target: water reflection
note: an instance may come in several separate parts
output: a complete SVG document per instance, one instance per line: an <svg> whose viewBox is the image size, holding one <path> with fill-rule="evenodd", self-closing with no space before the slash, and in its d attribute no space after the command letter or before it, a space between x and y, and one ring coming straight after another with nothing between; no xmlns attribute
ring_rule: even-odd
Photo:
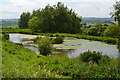
<svg viewBox="0 0 120 80"><path fill-rule="evenodd" d="M20 37L20 34L9 34L9 41L16 43L21 43L22 41Z"/></svg>
<svg viewBox="0 0 120 80"><path fill-rule="evenodd" d="M33 51L38 54L40 54L39 50L36 48L32 46L23 46L23 47Z"/></svg>
<svg viewBox="0 0 120 80"><path fill-rule="evenodd" d="M77 40L65 40L65 42L64 43L59 45L55 45L56 48L59 49L74 49L73 53L72 51L71 54L68 54L69 57L75 57L81 55L79 54L87 51L89 50L92 51L98 51L103 53L103 55L107 55L111 57L117 57L118 55L118 48L117 50L116 45L107 44L100 42L96 41L92 41L80 39L75 39Z"/></svg>
<svg viewBox="0 0 120 80"><path fill-rule="evenodd" d="M92 51L98 51L103 53L103 55L107 55L111 57L119 57L120 59L120 53L118 53L118 49L117 49L116 45L107 44L100 42L96 41L92 41L81 39L76 39L72 40L64 40L64 43L62 44L56 44L52 46L58 50L54 50L52 53L52 56L67 56L71 58L71 57L75 57L81 55L79 54L87 51L89 50ZM23 34L9 34L9 40L15 43L22 43L24 47L25 48L29 49L37 53L38 54L40 53L38 49L36 47L32 46L28 46L28 45L32 45L33 43L30 43L32 41L25 41L23 39L27 38L25 39L28 40L30 38L31 40L32 36L31 38L29 34L29 37L27 34L26 36ZM38 36L36 36L32 37L35 38ZM30 44L26 43L29 42ZM23 35L24 37L24 38L22 37Z"/></svg>

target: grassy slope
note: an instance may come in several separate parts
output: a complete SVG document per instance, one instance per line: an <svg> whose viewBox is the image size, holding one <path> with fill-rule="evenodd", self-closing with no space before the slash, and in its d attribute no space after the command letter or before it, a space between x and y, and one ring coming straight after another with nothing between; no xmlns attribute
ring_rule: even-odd
<svg viewBox="0 0 120 80"><path fill-rule="evenodd" d="M81 61L80 58L74 58L70 59L65 57L54 57L38 55L31 51L27 49L22 48L22 46L20 45L18 45L8 41L3 41L3 45L2 60L2 68L3 78L69 78L66 76L77 78L120 78L120 75L118 73L118 65L117 59L110 59L110 61L107 61L103 59L104 60L99 63L101 64L91 63L86 63Z"/></svg>
<svg viewBox="0 0 120 80"><path fill-rule="evenodd" d="M118 68L118 60L115 58L109 60L111 61L107 61L103 59L100 63L101 64L91 63L92 62L88 63L82 62L80 58L74 58L70 59L65 57L53 57L47 56L37 55L33 52L27 49L25 49L20 45L18 45L14 43L7 41L3 40L2 43L3 43L2 46L3 51L2 54L2 68L3 78L23 78L31 78L29 77L36 78L43 78L41 77L48 78L66 78L70 77L83 78L120 78L120 76L118 73L119 69ZM50 34L52 33L43 34L45 33L38 33L41 35L58 36L56 35L65 36L69 36L73 37L82 38L81 35L68 34L56 33ZM26 29L18 30L14 30L12 29L15 33L15 31L25 32L28 30ZM84 36L86 37L82 36L85 38L92 38L94 37ZM0 35L1 37L4 35ZM30 31L29 29L28 31ZM11 33L11 30L10 31Z"/></svg>
<svg viewBox="0 0 120 80"><path fill-rule="evenodd" d="M2 57L2 70L3 78L48 78L46 77L51 78L53 78L58 77L56 78L63 77L65 76L61 76L57 74L54 72L46 71L46 68L42 65L37 65L35 62L38 58L36 54L33 52L29 50L23 48L19 45L17 45L11 42L7 41L3 41L3 42L2 46L3 44ZM39 55L39 57L44 57L40 55Z"/></svg>

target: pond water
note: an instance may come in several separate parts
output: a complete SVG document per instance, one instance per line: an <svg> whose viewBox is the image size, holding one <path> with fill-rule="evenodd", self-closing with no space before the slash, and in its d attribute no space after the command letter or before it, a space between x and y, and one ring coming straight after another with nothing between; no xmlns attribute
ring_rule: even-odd
<svg viewBox="0 0 120 80"><path fill-rule="evenodd" d="M76 57L80 55L80 53L82 53L89 50L92 51L98 51L103 53L103 55L107 55L111 57L118 57L118 55L119 53L117 48L116 45L107 44L102 42L95 41L91 41L82 39L74 39L76 38L72 39L68 39L66 38L65 37L64 42L63 44L56 44L52 46L56 49L56 51L55 49L52 53L53 56L67 56L71 58L72 57ZM39 36L35 35L31 35L21 34L9 34L9 40L15 43L22 43L24 48L30 49L31 50L37 53L38 54L40 53L38 49L36 47L32 46L27 46L30 45L34 45L30 39L34 39Z"/></svg>

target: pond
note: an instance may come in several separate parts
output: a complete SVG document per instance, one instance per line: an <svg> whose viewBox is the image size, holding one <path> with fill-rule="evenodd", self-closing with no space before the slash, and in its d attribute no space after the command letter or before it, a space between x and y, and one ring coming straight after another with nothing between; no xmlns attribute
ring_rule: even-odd
<svg viewBox="0 0 120 80"><path fill-rule="evenodd" d="M64 43L62 44L54 44L53 46L56 50L55 49L52 53L52 56L67 56L71 58L72 57L76 57L80 55L80 53L82 53L89 50L92 51L98 51L103 53L103 55L107 55L111 57L118 57L118 55L119 53L117 48L116 45L108 44L101 42L96 41L92 41L81 39L79 39L68 37L64 39ZM11 41L15 43L20 43L24 46L23 47L31 50L37 53L38 54L40 53L35 44L34 45L32 40L31 42L30 39L34 39L40 36L36 35L32 35L20 34L16 34L12 33L14 34L9 34L9 41Z"/></svg>

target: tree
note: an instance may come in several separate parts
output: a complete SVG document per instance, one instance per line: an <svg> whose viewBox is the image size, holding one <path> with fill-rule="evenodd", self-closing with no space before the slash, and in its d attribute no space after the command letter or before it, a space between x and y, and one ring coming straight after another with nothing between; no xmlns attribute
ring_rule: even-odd
<svg viewBox="0 0 120 80"><path fill-rule="evenodd" d="M64 4L63 4L60 2L58 2L57 5L52 6L48 5L44 8L41 10L40 9L35 11L34 9L31 17L31 19L34 17L37 17L38 19L30 20L31 22L30 22L31 26L30 24L31 27L32 23L34 24L35 21L36 20L38 20L36 24L33 26L36 26L31 28L37 28L32 30L36 30L42 32L53 32L68 33L78 33L80 31L81 23L81 17L80 17L75 13L71 10L73 9L69 10L66 5L66 7L65 8ZM32 21L34 21L34 22L33 22Z"/></svg>
<svg viewBox="0 0 120 80"><path fill-rule="evenodd" d="M98 36L97 31L98 31L97 27L92 27L88 29L88 35L97 36Z"/></svg>
<svg viewBox="0 0 120 80"><path fill-rule="evenodd" d="M106 26L102 26L102 24L93 24L95 25L90 25L84 26L81 28L83 32L83 34L95 36L103 36L103 34L106 28Z"/></svg>
<svg viewBox="0 0 120 80"><path fill-rule="evenodd" d="M33 31L37 31L38 25L37 25L39 20L38 19L37 17L34 17L30 19L28 23L29 29L30 27Z"/></svg>
<svg viewBox="0 0 120 80"><path fill-rule="evenodd" d="M41 10L41 14L38 15L39 21L39 23L38 24L40 28L39 28L41 32L53 32L54 30L54 26L53 19L54 9L49 5L48 5L43 9Z"/></svg>
<svg viewBox="0 0 120 80"><path fill-rule="evenodd" d="M104 36L104 31L105 31L107 27L106 26L102 26L98 28L98 32L97 32L99 36Z"/></svg>
<svg viewBox="0 0 120 80"><path fill-rule="evenodd" d="M107 36L115 38L117 38L119 33L119 29L118 25L112 24L110 25L109 25L107 29L104 31L104 35Z"/></svg>
<svg viewBox="0 0 120 80"><path fill-rule="evenodd" d="M27 12L23 12L20 16L20 18L18 22L19 29L20 27L21 29L30 28L28 26L28 22L30 17L30 13L29 12L25 13Z"/></svg>
<svg viewBox="0 0 120 80"><path fill-rule="evenodd" d="M120 0L119 2L116 2L115 6L114 4L114 10L111 14L113 18L114 16L115 22L116 20L118 27L119 25L118 31L119 29L119 32L117 36L119 37L117 37L118 39L118 49L120 53ZM115 31L115 33L116 33L116 32Z"/></svg>

